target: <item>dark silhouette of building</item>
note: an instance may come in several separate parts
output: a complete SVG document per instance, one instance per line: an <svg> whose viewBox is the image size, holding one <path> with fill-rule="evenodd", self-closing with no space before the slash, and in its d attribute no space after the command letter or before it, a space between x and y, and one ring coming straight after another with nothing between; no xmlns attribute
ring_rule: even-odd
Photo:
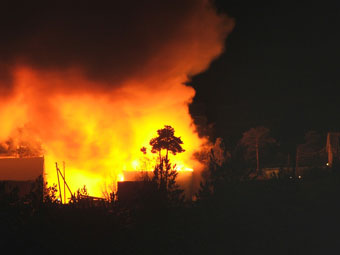
<svg viewBox="0 0 340 255"><path fill-rule="evenodd" d="M44 172L44 157L31 157L29 158L0 158L0 182L5 185L5 190L9 192L10 191L17 188L19 197L22 197L28 194L34 181L40 176L43 176Z"/></svg>
<svg viewBox="0 0 340 255"><path fill-rule="evenodd" d="M124 203L132 203L138 199L139 193L141 189L142 189L144 184L143 181L124 181L122 182L118 182L118 187L117 191L118 201Z"/></svg>
<svg viewBox="0 0 340 255"><path fill-rule="evenodd" d="M198 182L200 176L196 176L200 174L198 173L197 172L195 176L195 171L179 171L176 179L176 183L178 184L180 188L184 190L184 194L187 199L192 199L193 196L196 191L194 185L195 187L195 182ZM138 181L142 181L147 175L150 180L153 176L153 172L151 171L124 171L123 173L125 182L127 181L131 182L135 182L138 183ZM138 186L132 186L135 184L126 184L127 186L132 185L131 188L135 188ZM118 193L119 191L119 182L118 184ZM118 198L119 200L119 196L118 194ZM197 186L200 184L196 185Z"/></svg>

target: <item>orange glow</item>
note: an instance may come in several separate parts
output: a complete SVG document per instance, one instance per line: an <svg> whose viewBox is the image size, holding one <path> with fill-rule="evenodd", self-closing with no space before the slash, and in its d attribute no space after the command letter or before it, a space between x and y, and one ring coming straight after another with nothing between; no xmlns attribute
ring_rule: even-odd
<svg viewBox="0 0 340 255"><path fill-rule="evenodd" d="M86 87L89 82L75 72L67 75L40 73L27 68L20 68L15 73L17 90L11 100L3 110L2 118L6 119L14 127L8 127L7 134L14 130L15 125L23 126L30 139L41 142L44 150L46 179L49 184L57 183L55 162L59 162L59 168L64 160L66 164L66 179L73 192L86 185L90 196L103 196L103 192L109 187L116 186L116 182L124 180L123 171L149 171L153 169L157 155L150 153L149 140L157 135L157 130L163 128L165 124L175 127L175 136L181 136L185 152L170 157L172 164L176 164L178 171L199 171L203 166L193 158L193 154L201 148L207 141L198 137L187 107L194 95L193 89L180 83L176 80L169 80L166 87L160 87L159 91L143 84L132 82L106 92L97 91L89 93L65 93L61 91L53 91L53 97L49 96L48 92L43 89L47 83L53 84L55 88L65 88L70 87L74 84L82 84ZM143 146L147 148L147 155L143 154L139 149Z"/></svg>
<svg viewBox="0 0 340 255"><path fill-rule="evenodd" d="M66 181L74 194L78 189L86 185L89 195L99 197L115 189L117 181L129 180L124 173L142 170L147 171L153 170L157 156L150 152L149 140L157 136L157 130L169 125L175 129L175 135L181 137L185 151L175 156L170 155L170 162L176 166L185 181L198 176L203 166L192 156L208 144L207 138L199 138L188 108L195 94L194 88L184 85L194 75L207 69L212 60L220 55L224 49L226 36L233 30L234 21L226 16L218 13L209 0L201 0L186 4L180 15L174 15L174 21L168 19L171 15L155 15L167 19L153 30L152 24L158 20L140 26L138 18L130 23L133 29L125 29L130 35L124 36L112 34L101 26L99 30L108 34L110 40L103 42L103 49L93 48L84 41L82 36L78 38L62 26L60 37L48 29L47 39L36 30L28 41L20 41L19 53L8 64L12 80L7 84L0 84L0 88L5 87L6 95L0 94L0 143L12 138L14 144L20 144L20 140L36 148L42 146L45 159L45 177L49 184L57 183L56 164L57 161L62 172L62 162L66 162ZM48 47L52 33L56 39L56 47ZM140 42L120 41L128 38L135 38ZM114 19L114 25L120 28L116 31L121 31L121 24ZM146 156L139 150L145 146L147 150ZM59 57L56 48L60 52L62 61L58 61ZM50 27L44 23L44 31ZM102 45L100 39L95 45ZM59 38L62 42L59 48Z"/></svg>

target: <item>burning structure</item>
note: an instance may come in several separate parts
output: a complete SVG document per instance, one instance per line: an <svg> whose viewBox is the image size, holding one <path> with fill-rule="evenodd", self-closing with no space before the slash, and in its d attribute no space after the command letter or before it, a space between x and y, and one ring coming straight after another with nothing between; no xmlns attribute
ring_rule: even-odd
<svg viewBox="0 0 340 255"><path fill-rule="evenodd" d="M14 189L17 189L19 197L23 197L29 193L33 182L40 176L43 176L44 168L44 157L32 157L30 158L0 158L0 182L4 185L5 191L9 192Z"/></svg>
<svg viewBox="0 0 340 255"><path fill-rule="evenodd" d="M218 14L209 0L190 0L160 1L135 1L133 8L123 1L116 3L93 3L74 6L65 1L47 4L29 3L18 10L16 6L7 1L2 8L4 13L11 13L0 25L4 39L0 43L0 88L1 94L0 120L2 124L0 130L0 141L16 138L17 129L22 129L23 139L27 144L41 144L45 157L45 166L46 178L49 184L57 183L55 171L55 162L65 161L67 165L68 183L73 190L86 185L91 195L100 196L108 189L115 186L117 182L124 179L124 171L131 170L136 171L145 169L145 163L139 149L143 146L149 149L149 142L156 130L164 125L172 125L182 137L186 151L172 159L172 163L177 165L179 169L194 169L194 174L198 175L203 166L192 156L208 144L208 139L198 136L188 108L195 94L194 88L185 85L191 76L205 70L213 59L223 52L225 38L233 27L233 20L224 15Z"/></svg>

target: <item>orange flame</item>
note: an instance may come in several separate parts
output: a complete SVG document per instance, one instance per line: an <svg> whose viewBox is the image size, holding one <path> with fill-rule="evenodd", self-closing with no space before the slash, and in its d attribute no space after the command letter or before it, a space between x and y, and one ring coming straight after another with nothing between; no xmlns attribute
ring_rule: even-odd
<svg viewBox="0 0 340 255"><path fill-rule="evenodd" d="M92 196L102 196L107 187L125 179L122 171L151 170L155 162L153 156L146 158L139 149L144 146L150 151L149 140L157 135L156 131L166 124L173 126L177 136L181 136L186 151L171 158L172 163L177 165L178 171L187 171L198 170L203 167L193 158L193 154L207 141L198 137L187 107L194 95L193 89L176 81L169 81L166 88L155 90L142 84L132 82L106 93L100 92L76 94L72 93L68 94L55 92L52 98L43 90L47 77L49 83L53 83L58 88L64 88L76 83L85 85L88 81L75 74L61 76L53 74L41 74L27 68L21 68L16 71L16 91L15 95L5 108L2 116L9 124L14 126L21 122L32 139L39 140L43 145L45 157L45 167L46 179L50 184L57 183L55 162L66 162L67 181L73 192L85 185ZM9 127L6 133L10 134L13 128Z"/></svg>
<svg viewBox="0 0 340 255"><path fill-rule="evenodd" d="M155 162L150 152L149 140L157 135L156 131L166 125L172 126L175 130L175 135L181 137L185 151L170 158L172 164L176 164L178 170L185 172L189 176L198 173L203 166L192 156L207 143L207 139L198 137L188 107L195 94L194 88L184 85L189 76L199 73L208 67L211 61L223 51L225 38L232 29L234 24L233 20L224 15L219 15L208 0L188 2L180 15L174 15L175 23L167 19L173 15L156 15L165 20L153 29L148 22L158 23L155 21L149 21L140 27L139 20L131 21L131 26L136 25L138 29L131 29L131 38L144 40L141 49L129 42L125 50L123 41L115 46L115 40L120 40L120 35L110 34L110 41L104 43L105 49L97 49L101 54L94 58L95 54L86 50L93 47L83 42L82 29L70 32L62 27L48 32L45 39L45 23L40 35L38 30L27 40L16 44L26 45L13 55L8 66L13 77L10 94L0 98L0 143L9 138L16 138L17 128L23 128L25 143L41 144L44 150L46 179L50 185L57 182L55 162L66 162L66 179L73 192L85 184L91 196L101 196L118 181L124 180L124 171L151 170ZM51 42L51 38L59 38L63 47ZM144 146L149 151L146 158L139 149ZM112 29L102 29L102 24L98 24L102 32L108 33ZM105 69L104 76L99 78L101 68ZM141 27L147 28L145 34L141 34ZM60 52L63 62L59 59L56 52ZM72 52L69 61L66 57ZM56 37L49 36L55 32ZM46 65L47 59L52 62ZM103 57L107 61L100 62ZM124 62L123 68L119 67Z"/></svg>

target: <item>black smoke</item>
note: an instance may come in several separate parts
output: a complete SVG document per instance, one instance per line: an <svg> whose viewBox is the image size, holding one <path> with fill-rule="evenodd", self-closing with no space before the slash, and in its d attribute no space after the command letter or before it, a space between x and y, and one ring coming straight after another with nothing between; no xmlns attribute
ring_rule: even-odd
<svg viewBox="0 0 340 255"><path fill-rule="evenodd" d="M28 66L33 69L41 71L79 69L87 78L107 82L110 86L119 84L131 78L142 79L150 75L150 71L170 75L175 72L177 59L192 57L192 49L199 45L196 50L201 51L208 49L213 41L221 45L227 34L231 29L233 21L222 15L218 15L210 1L202 0L161 0L133 1L118 0L110 1L3 1L0 7L0 82L2 89L11 87L13 69L19 66ZM196 67L192 65L186 72L196 72L203 67ZM217 38L210 38L213 30L217 30L212 34Z"/></svg>

